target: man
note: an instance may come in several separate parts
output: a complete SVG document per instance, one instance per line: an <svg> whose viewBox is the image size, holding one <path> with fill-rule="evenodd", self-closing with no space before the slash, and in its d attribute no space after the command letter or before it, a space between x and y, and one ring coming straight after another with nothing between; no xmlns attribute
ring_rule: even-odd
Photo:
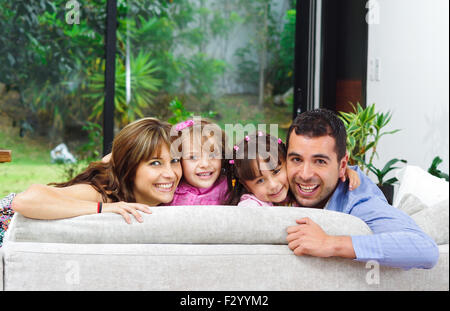
<svg viewBox="0 0 450 311"><path fill-rule="evenodd" d="M348 185L340 180L344 173L348 162L348 155L346 151L346 131L343 122L331 111L321 109L303 113L296 118L289 130L287 138L287 173L291 190L301 207L318 208L346 213L361 218L371 229L374 234L363 236L329 236L318 225L308 218L298 219L296 225L287 228L289 247L296 255L307 255L321 257L329 257L334 256L355 259L359 261L375 260L382 265L407 269L414 268L432 268L437 262L439 254L436 243L419 228L409 216L388 204L383 194L375 184L356 167L362 184L354 191L348 191Z"/></svg>

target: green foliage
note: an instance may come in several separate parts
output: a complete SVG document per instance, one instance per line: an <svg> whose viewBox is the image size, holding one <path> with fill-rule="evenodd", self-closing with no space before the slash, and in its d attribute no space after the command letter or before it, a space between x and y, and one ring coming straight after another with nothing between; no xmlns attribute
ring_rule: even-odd
<svg viewBox="0 0 450 311"><path fill-rule="evenodd" d="M291 8L284 13L284 24L282 30L279 30L279 21L274 11L272 10L271 1L265 0L248 1L242 0L240 4L242 8L240 13L243 17L244 23L255 28L255 34L245 47L240 48L236 50L235 54L239 61L238 70L239 81L250 86L256 86L261 78L261 70L260 66L264 66L264 80L274 86L275 93L283 93L291 87L293 83L293 77L295 46L296 16L295 3L291 3ZM263 59L261 57L264 53L268 61L266 64L262 64ZM268 9L267 16L263 13L266 5Z"/></svg>
<svg viewBox="0 0 450 311"><path fill-rule="evenodd" d="M173 116L168 119L169 124L176 124L178 123L194 117L196 115L192 112L189 112L178 98L175 98L169 105L169 110L171 111L172 115ZM216 116L216 112L209 111L200 115L201 117L211 119L215 117Z"/></svg>
<svg viewBox="0 0 450 311"><path fill-rule="evenodd" d="M209 102L215 95L215 85L220 76L224 74L227 66L224 61L216 57L206 56L205 47L214 39L227 37L238 21L239 16L235 12L224 9L230 1L225 2L221 1L209 2L207 7L203 1L179 0L169 1L128 1L126 19L119 27L118 40L124 42L121 46L122 54L125 55L125 42L121 37L130 36L131 51L142 50L152 52L152 58L160 69L155 76L162 81L160 92L175 94L180 92L191 93L200 101L206 101L204 94L209 94Z"/></svg>
<svg viewBox="0 0 450 311"><path fill-rule="evenodd" d="M86 76L90 73L83 68L90 68L93 60L104 55L104 44L103 40L105 9L106 0L93 0L87 1L80 7L82 18L80 24L68 25L65 20L65 5L67 1L61 0L38 0L34 1L20 0L14 1L0 0L0 62L2 66L1 82L6 84L9 89L17 90L20 94L20 102L16 104L16 110L21 111L20 118L34 118L40 127L45 129L47 133L62 132L63 126L74 119L86 117L86 107L82 107L81 99L76 93L84 91ZM16 118L13 112L9 116Z"/></svg>
<svg viewBox="0 0 450 311"><path fill-rule="evenodd" d="M401 130L395 130L387 132L382 131L384 127L388 125L392 117L391 112L381 113L375 111L375 103L363 109L358 102L356 107L352 104L354 111L353 113L340 112L339 116L345 125L347 133L347 149L350 155L350 164L359 166L363 172L366 168L366 175L369 171L369 168L372 164L375 155L378 155L377 148L380 138L386 135L395 133ZM369 160L366 163L366 156L371 152Z"/></svg>
<svg viewBox="0 0 450 311"><path fill-rule="evenodd" d="M116 96L115 101L118 125L120 126L157 109L156 105L168 103L159 101L160 98L171 98L182 93L190 93L199 105L200 110L213 110L217 99L216 83L231 67L222 59L228 54L227 43L236 27L246 22L257 34L242 51L241 56L249 63L240 65L240 77L251 83L258 83L258 63L254 61L255 52L266 50L269 62L265 75L275 87L280 89L292 84L292 63L295 26L295 11L287 11L285 25L280 35L281 29L268 0L216 0L212 1L206 0L117 0L118 16L116 74ZM100 117L104 99L104 38L106 23L106 0L90 0L80 1L80 24L68 24L65 17L67 0L0 0L0 63L2 67L0 82L6 84L7 90L16 90L20 95L18 101L6 108L0 107L12 117L22 119L32 119L37 132L54 138L62 136L66 126L80 124L82 120L96 121ZM131 67L131 98L127 103L125 85L127 47L129 47ZM217 42L219 56L206 56L206 46ZM268 8L267 17L263 8Z"/></svg>
<svg viewBox="0 0 450 311"><path fill-rule="evenodd" d="M89 162L85 160L81 160L74 163L63 163L57 164L59 169L59 178L64 181L68 181L72 179L84 171L88 166L90 162Z"/></svg>
<svg viewBox="0 0 450 311"><path fill-rule="evenodd" d="M142 51L135 57L131 55L130 60L130 99L127 103L126 84L126 67L122 58L116 57L115 88L115 96L114 100L116 112L115 117L120 127L126 125L139 117L143 117L142 109L153 105L153 100L155 95L162 83L160 79L154 77L159 69L155 64L155 60L151 59L151 54ZM85 97L95 101L91 117L98 119L102 115L104 100L104 64L102 69L92 75L89 85L89 92Z"/></svg>
<svg viewBox="0 0 450 311"><path fill-rule="evenodd" d="M431 166L430 164L430 169L429 167L428 172L434 176L445 179L447 181L449 181L449 175L445 173L438 169L438 166L444 161L438 156L436 156L433 160Z"/></svg>
<svg viewBox="0 0 450 311"><path fill-rule="evenodd" d="M82 130L87 131L88 135L88 142L84 144L77 150L80 155L80 158L89 162L94 161L98 161L101 155L101 149L103 145L103 128L98 124L86 120L84 127L83 125Z"/></svg>
<svg viewBox="0 0 450 311"><path fill-rule="evenodd" d="M371 164L367 164L368 169L377 177L379 186L387 185L391 185L399 181L398 180L398 179L394 177L387 180L384 180L387 174L392 171L401 168L392 166L394 165L398 162L407 163L407 161L402 159L398 159L394 158L386 163L384 167L380 170Z"/></svg>
<svg viewBox="0 0 450 311"><path fill-rule="evenodd" d="M214 93L214 86L215 82L220 76L224 74L227 64L223 61L214 59L203 53L197 53L189 59L185 59L182 68L185 73L184 77L192 88L195 96L200 100L206 96Z"/></svg>
<svg viewBox="0 0 450 311"><path fill-rule="evenodd" d="M274 57L274 62L272 66L271 73L273 84L276 91L283 92L293 86L294 67L295 47L296 19L296 9L288 10L284 18L285 22L280 39L280 47L276 57Z"/></svg>

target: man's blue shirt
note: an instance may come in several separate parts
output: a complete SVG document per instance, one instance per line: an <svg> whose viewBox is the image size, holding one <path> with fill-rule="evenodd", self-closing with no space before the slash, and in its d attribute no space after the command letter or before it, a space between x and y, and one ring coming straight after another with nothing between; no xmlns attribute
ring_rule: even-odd
<svg viewBox="0 0 450 311"><path fill-rule="evenodd" d="M439 255L438 247L432 238L425 234L407 213L389 205L380 189L357 167L350 167L358 172L361 183L359 187L352 191L348 191L348 182L339 181L337 188L328 202L326 209L346 213L362 219L372 230L373 235L351 236L354 250L356 254L356 260L361 261L375 260L382 265L406 269L415 268L432 268L437 262Z"/></svg>

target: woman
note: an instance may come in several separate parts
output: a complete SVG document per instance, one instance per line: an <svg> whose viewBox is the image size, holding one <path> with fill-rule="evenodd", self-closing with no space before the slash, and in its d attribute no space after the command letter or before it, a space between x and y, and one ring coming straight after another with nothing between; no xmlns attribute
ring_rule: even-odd
<svg viewBox="0 0 450 311"><path fill-rule="evenodd" d="M94 162L83 172L69 182L50 184L56 186L33 185L24 192L15 196L12 202L12 209L29 218L42 219L58 219L105 212L116 213L122 215L128 223L131 223L130 213L141 223L142 218L138 211L150 214L149 206L154 206L171 201L182 174L180 159L171 157L170 146L172 139L170 135L170 124L151 118L144 118L131 123L121 130L114 140L112 149L111 160L107 162Z"/></svg>

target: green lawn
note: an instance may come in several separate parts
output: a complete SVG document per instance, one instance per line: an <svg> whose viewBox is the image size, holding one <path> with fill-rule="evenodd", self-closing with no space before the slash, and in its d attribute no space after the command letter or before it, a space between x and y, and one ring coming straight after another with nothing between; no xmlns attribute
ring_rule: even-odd
<svg viewBox="0 0 450 311"><path fill-rule="evenodd" d="M46 184L50 182L61 181L62 174L60 168L56 165L19 162L20 163L4 163L0 164L0 198L3 197L12 192L17 193L27 189L32 183Z"/></svg>
<svg viewBox="0 0 450 311"><path fill-rule="evenodd" d="M51 164L50 153L51 147L42 140L36 139L32 139L28 137L20 138L18 134L18 128L8 127L6 118L0 118L0 148L5 149L12 150L12 157L13 161L9 163L0 163L0 198L12 192L20 192L24 190L34 183L46 184L50 182L58 182L63 180L63 170L61 165Z"/></svg>

